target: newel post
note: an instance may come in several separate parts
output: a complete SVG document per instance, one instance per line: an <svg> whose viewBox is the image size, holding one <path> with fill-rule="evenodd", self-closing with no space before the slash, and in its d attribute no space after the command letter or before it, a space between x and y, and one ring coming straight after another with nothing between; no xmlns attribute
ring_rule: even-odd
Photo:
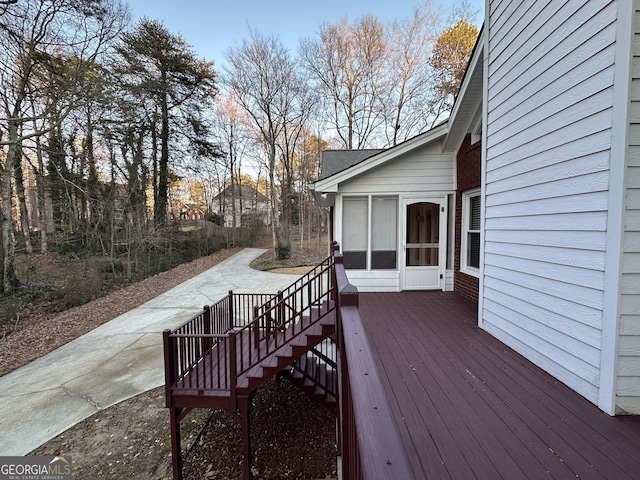
<svg viewBox="0 0 640 480"><path fill-rule="evenodd" d="M174 480L182 480L182 464L179 420L181 409L174 406L171 390L171 386L177 376L176 365L176 358L175 345L170 336L172 330L166 329L163 332L163 338L165 369L165 387L166 405L169 409L170 413L170 428L173 476Z"/></svg>
<svg viewBox="0 0 640 480"><path fill-rule="evenodd" d="M232 330L234 327L234 315L235 317L234 307L233 292L231 289L228 294L229 303L228 308L228 318L229 326L228 330Z"/></svg>
<svg viewBox="0 0 640 480"><path fill-rule="evenodd" d="M337 263L343 264L343 257L340 253L338 241L334 241L331 246L331 258L330 281L331 283L330 288L331 292L330 296L330 300L337 304L338 300L337 296L338 286L336 274L336 267Z"/></svg>
<svg viewBox="0 0 640 480"><path fill-rule="evenodd" d="M171 330L166 328L163 332L164 362L165 368L165 387L166 407L171 407L172 405L171 389L172 383L176 376L174 369L174 361L175 357L171 343L170 336Z"/></svg>
<svg viewBox="0 0 640 480"><path fill-rule="evenodd" d="M358 292L357 287L349 283L344 266L344 257L339 251L339 246L337 242L334 242L334 271L336 286L339 298L339 304L341 307L348 306L358 306Z"/></svg>
<svg viewBox="0 0 640 480"><path fill-rule="evenodd" d="M236 339L236 334L232 329L227 336L229 356L229 367L230 375L229 382L231 402L232 405L235 405L236 399L237 373Z"/></svg>

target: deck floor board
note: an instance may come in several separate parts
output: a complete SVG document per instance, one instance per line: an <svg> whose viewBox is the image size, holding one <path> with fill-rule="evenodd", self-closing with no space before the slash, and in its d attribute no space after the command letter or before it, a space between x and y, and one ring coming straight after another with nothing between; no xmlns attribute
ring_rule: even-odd
<svg viewBox="0 0 640 480"><path fill-rule="evenodd" d="M477 327L476 305L451 292L402 292L390 293L360 294L360 311L374 355L379 363L382 380L387 389L391 408L417 478L442 479L474 478L535 479L626 479L640 479L640 419L636 417L611 417L490 335Z"/></svg>

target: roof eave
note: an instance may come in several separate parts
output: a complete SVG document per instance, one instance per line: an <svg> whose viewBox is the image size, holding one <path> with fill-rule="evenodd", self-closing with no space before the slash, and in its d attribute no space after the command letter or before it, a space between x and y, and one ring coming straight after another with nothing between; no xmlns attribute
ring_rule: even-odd
<svg viewBox="0 0 640 480"><path fill-rule="evenodd" d="M469 126L482 103L483 85L483 63L485 36L485 30L483 26L477 40L458 94L449 119L450 128L444 141L443 147L443 151L457 151L459 148L467 132Z"/></svg>

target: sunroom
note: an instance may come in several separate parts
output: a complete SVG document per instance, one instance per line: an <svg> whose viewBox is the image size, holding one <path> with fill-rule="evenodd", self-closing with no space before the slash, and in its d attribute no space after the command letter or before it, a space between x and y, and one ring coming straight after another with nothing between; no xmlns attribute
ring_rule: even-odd
<svg viewBox="0 0 640 480"><path fill-rule="evenodd" d="M350 282L361 291L395 291L424 289L453 290L453 233L455 190L455 154L442 152L442 143L448 131L445 124L387 150L323 151L321 176L312 189L320 205L331 208L331 239L339 242Z"/></svg>

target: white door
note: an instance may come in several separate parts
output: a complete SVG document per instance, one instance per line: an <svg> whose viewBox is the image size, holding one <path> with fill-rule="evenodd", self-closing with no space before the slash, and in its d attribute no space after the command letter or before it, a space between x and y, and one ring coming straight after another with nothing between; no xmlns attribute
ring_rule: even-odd
<svg viewBox="0 0 640 480"><path fill-rule="evenodd" d="M403 203L404 215L404 258L403 289L407 290L428 289L443 289L446 263L446 197L438 198L404 199Z"/></svg>

